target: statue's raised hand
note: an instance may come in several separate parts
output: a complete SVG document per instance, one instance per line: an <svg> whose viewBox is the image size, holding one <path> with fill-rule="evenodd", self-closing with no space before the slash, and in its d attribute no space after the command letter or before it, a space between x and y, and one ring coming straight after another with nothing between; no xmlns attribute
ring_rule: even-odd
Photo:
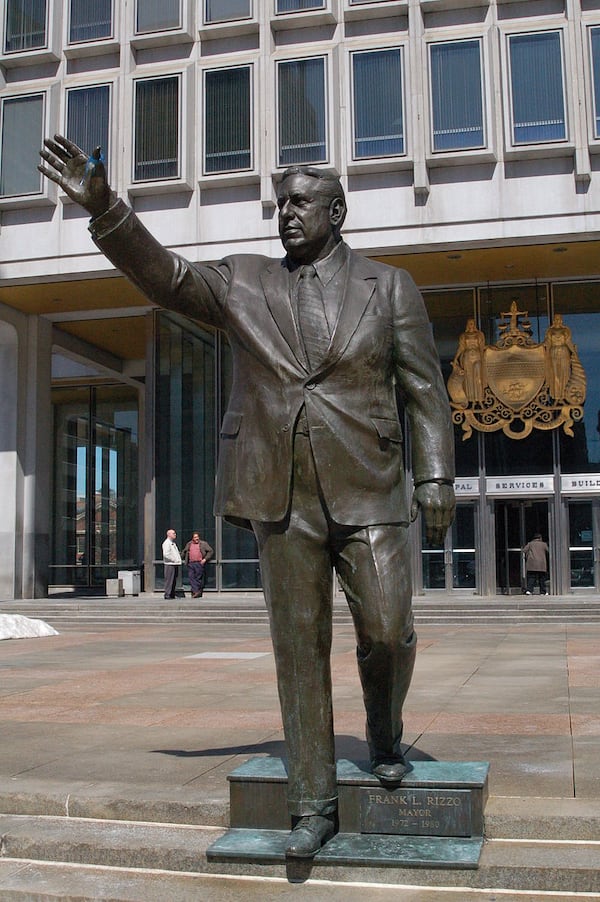
<svg viewBox="0 0 600 902"><path fill-rule="evenodd" d="M45 139L40 155L47 165L41 164L37 167L43 175L60 186L71 199L86 209L94 219L105 212L112 203L112 193L107 181L105 168L101 148L97 147L89 157L77 145L60 135L55 135L53 139Z"/></svg>

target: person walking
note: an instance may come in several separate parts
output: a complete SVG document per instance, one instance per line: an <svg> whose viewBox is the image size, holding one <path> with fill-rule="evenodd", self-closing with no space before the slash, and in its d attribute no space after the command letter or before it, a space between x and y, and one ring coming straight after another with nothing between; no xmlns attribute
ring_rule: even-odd
<svg viewBox="0 0 600 902"><path fill-rule="evenodd" d="M178 573L178 569L182 563L181 555L175 540L176 538L176 531L171 528L167 530L166 537L162 545L164 572L164 599L175 599L175 589Z"/></svg>
<svg viewBox="0 0 600 902"><path fill-rule="evenodd" d="M525 545L522 550L525 560L525 564L527 583L525 594L532 595L537 581L538 582L540 595L548 595L546 584L548 565L548 555L549 551L547 543L543 541L541 533L536 533L530 542Z"/></svg>
<svg viewBox="0 0 600 902"><path fill-rule="evenodd" d="M192 593L192 598L202 597L205 583L205 564L213 557L214 553L212 548L205 540L201 539L198 532L194 532L190 541L187 542L182 553L183 563L187 565L188 574Z"/></svg>

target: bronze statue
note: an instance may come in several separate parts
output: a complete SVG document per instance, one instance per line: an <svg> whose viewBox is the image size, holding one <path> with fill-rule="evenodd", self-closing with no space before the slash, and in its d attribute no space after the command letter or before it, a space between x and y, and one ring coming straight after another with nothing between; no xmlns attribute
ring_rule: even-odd
<svg viewBox="0 0 600 902"><path fill-rule="evenodd" d="M448 401L426 311L420 294L407 272L366 259L348 248L339 235L347 211L343 189L335 175L308 166L285 170L278 189L279 233L287 255L280 261L256 255L233 255L211 265L190 263L160 245L108 185L98 148L90 158L64 137L46 141L40 170L91 213L90 231L100 250L156 304L225 331L232 349L234 378L228 408L222 423L215 512L254 531L258 544L262 577L271 626L288 759L288 797L293 829L286 850L291 857L311 857L336 831L337 794L330 675L333 569L345 592L355 624L358 662L367 716L367 736L373 773L386 785L397 785L409 768L401 752L402 708L412 675L416 646L412 612L408 525L423 510L429 542L441 544L454 514L453 436ZM408 503L396 389L402 394L411 428L414 491Z"/></svg>
<svg viewBox="0 0 600 902"><path fill-rule="evenodd" d="M546 378L552 396L557 402L565 399L567 395L567 386L571 377L572 365L572 357L576 356L577 352L572 340L571 331L563 322L562 315L555 313L551 326L547 329L543 344L547 351L546 359L547 363L547 373Z"/></svg>

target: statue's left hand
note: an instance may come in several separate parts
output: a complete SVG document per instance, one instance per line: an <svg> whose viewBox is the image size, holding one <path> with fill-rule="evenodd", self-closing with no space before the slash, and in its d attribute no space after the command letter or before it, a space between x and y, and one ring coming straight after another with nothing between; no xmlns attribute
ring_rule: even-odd
<svg viewBox="0 0 600 902"><path fill-rule="evenodd" d="M411 521L415 521L420 508L425 519L426 533L427 542L432 545L442 545L447 531L453 522L456 504L453 486L446 484L439 484L435 482L423 482L414 489L411 507Z"/></svg>

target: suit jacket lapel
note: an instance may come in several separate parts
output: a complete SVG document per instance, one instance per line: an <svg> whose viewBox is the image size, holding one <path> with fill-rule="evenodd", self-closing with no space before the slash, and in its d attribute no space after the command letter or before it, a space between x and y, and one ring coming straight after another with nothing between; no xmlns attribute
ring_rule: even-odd
<svg viewBox="0 0 600 902"><path fill-rule="evenodd" d="M303 369L307 369L301 342L292 310L289 287L289 273L282 261L274 261L260 274L267 305L276 324L283 337Z"/></svg>
<svg viewBox="0 0 600 902"><path fill-rule="evenodd" d="M367 260L359 255L350 252L343 295L328 351L315 372L321 372L335 364L346 348L360 321L375 289L377 279ZM289 286L288 270L281 261L274 261L260 274L267 305L279 330L300 365L308 372L302 341L297 328L291 305Z"/></svg>
<svg viewBox="0 0 600 902"><path fill-rule="evenodd" d="M367 261L359 255L350 252L345 286L341 303L329 348L318 370L320 371L333 365L343 353L356 329L362 317L375 289L377 279Z"/></svg>

